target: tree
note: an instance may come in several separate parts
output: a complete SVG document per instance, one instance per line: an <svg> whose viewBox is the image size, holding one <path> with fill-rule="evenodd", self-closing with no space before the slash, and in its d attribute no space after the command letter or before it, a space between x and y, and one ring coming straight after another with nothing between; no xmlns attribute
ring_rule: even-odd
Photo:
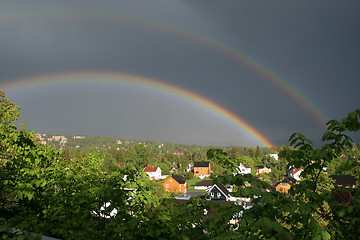
<svg viewBox="0 0 360 240"><path fill-rule="evenodd" d="M357 239L360 234L359 224L360 220L360 189L350 189L336 188L323 172L325 168L336 162L341 155L346 153L357 154L351 139L346 135L345 131L359 132L360 128L360 109L356 110L340 121L332 120L327 123L328 128L322 139L324 143L323 147L315 148L311 141L299 133L294 133L289 139L291 147L283 147L279 155L290 166L304 169L301 176L304 180L293 186L287 194L263 191L270 188L269 184L250 175L232 175L234 169L238 164L238 159L229 156L225 151L218 149L210 149L207 153L207 157L226 169L226 175L216 178L215 182L236 184L237 190L235 196L249 197L252 201L253 207L246 210L240 205L222 205L206 202L204 198L192 198L186 202L179 202L165 193L160 185L149 180L146 174L135 166L129 166L108 171L102 168L107 155L90 153L77 155L70 160L60 151L48 146L42 146L34 139L32 131L18 130L13 123L19 116L17 106L1 94L0 109L0 154L1 158L0 173L0 224L63 239L219 239ZM339 163L349 174L358 174L358 170L345 169L356 161ZM132 156L143 156L140 151L127 151L127 162L132 161ZM203 217L204 210L215 209L216 214ZM3 238L8 237L6 229L2 228L0 234ZM117 215L109 215L116 210Z"/></svg>

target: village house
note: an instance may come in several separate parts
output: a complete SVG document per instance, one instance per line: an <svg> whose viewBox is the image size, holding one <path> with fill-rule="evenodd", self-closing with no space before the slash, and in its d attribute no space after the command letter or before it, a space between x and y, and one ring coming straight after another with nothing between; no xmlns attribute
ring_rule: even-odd
<svg viewBox="0 0 360 240"><path fill-rule="evenodd" d="M212 185L213 187L213 181L211 180L203 180L201 181L196 183L195 186L195 190L206 190L210 188Z"/></svg>
<svg viewBox="0 0 360 240"><path fill-rule="evenodd" d="M163 183L162 184L166 192L185 193L187 190L187 182L185 178L179 175L175 175L171 176Z"/></svg>
<svg viewBox="0 0 360 240"><path fill-rule="evenodd" d="M239 174L251 174L251 166L242 164L241 162L240 164L236 169Z"/></svg>
<svg viewBox="0 0 360 240"><path fill-rule="evenodd" d="M218 183L214 184L207 190L210 200L232 201L235 202L244 200L245 198L238 197L234 197L232 193L229 191L227 187L222 184ZM246 199L246 201L250 201L250 199Z"/></svg>
<svg viewBox="0 0 360 240"><path fill-rule="evenodd" d="M146 172L146 173L149 177L150 178L156 180L162 179L161 178L162 174L162 170L158 167L151 166L149 167L145 167L144 172Z"/></svg>
<svg viewBox="0 0 360 240"><path fill-rule="evenodd" d="M211 171L211 167L210 162L206 162L200 161L202 162L195 162L194 165L194 177L198 178L198 177L202 178L208 176L210 176Z"/></svg>
<svg viewBox="0 0 360 240"><path fill-rule="evenodd" d="M291 178L293 178L297 181L301 181L301 179L300 174L301 174L303 170L299 168L291 167L287 172L287 176Z"/></svg>
<svg viewBox="0 0 360 240"><path fill-rule="evenodd" d="M271 168L269 168L263 165L264 166L257 166L257 174L267 174L271 173Z"/></svg>
<svg viewBox="0 0 360 240"><path fill-rule="evenodd" d="M334 186L337 187L354 188L356 188L356 181L355 177L354 177L350 175L331 175L330 178L331 178L335 181Z"/></svg>
<svg viewBox="0 0 360 240"><path fill-rule="evenodd" d="M292 185L296 184L296 180L293 178L288 177L288 178L283 179L283 180L275 185L275 188L277 192L285 193L289 193L288 192Z"/></svg>

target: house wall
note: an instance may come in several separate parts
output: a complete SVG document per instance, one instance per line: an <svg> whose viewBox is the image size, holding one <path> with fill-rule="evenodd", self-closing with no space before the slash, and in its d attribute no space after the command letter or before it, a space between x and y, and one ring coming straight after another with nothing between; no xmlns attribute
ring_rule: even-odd
<svg viewBox="0 0 360 240"><path fill-rule="evenodd" d="M271 173L271 169L267 168L261 168L263 169L259 169L257 170L258 174L267 174Z"/></svg>
<svg viewBox="0 0 360 240"><path fill-rule="evenodd" d="M215 187L211 190L210 195L211 200L226 200L226 197Z"/></svg>
<svg viewBox="0 0 360 240"><path fill-rule="evenodd" d="M161 169L160 170L159 166L155 172L146 172L149 177L152 178L156 179L160 179L162 174Z"/></svg>
<svg viewBox="0 0 360 240"><path fill-rule="evenodd" d="M210 187L207 186L195 186L195 190L206 190Z"/></svg>
<svg viewBox="0 0 360 240"><path fill-rule="evenodd" d="M276 191L284 193L288 193L289 188L290 190L291 185L288 183L279 183L276 187Z"/></svg>
<svg viewBox="0 0 360 240"><path fill-rule="evenodd" d="M209 163L209 167L194 167L194 177L199 177L201 175L210 175L211 167L210 169L210 165Z"/></svg>

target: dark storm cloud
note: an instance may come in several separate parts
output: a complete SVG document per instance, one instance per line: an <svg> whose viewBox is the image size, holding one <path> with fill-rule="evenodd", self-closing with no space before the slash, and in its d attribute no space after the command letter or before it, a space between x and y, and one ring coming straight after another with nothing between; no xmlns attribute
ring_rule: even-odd
<svg viewBox="0 0 360 240"><path fill-rule="evenodd" d="M278 1L265 2L245 1L158 1L73 1L69 2L31 1L16 2L4 1L0 3L0 81L4 82L23 77L49 73L86 71L122 72L158 79L185 88L210 99L238 115L272 141L283 144L293 131L299 131L316 138L320 136L323 129L315 118L306 108L264 76L235 60L228 54L202 42L208 40L230 47L236 52L251 56L262 65L279 75L313 103L314 107L324 111L329 117L339 119L359 106L358 88L360 41L359 27L360 17L357 11L360 5L357 1L305 1L298 2ZM84 92L71 94L69 90L56 95L56 89L47 89L52 95L34 90L13 95L23 108L23 117L31 128L39 131L72 133L77 130L84 134L112 135L205 144L218 142L224 144L247 142L239 139L235 135L242 135L222 121L215 120L212 116L198 114L198 109L183 105L164 104L164 95L160 101L154 96L133 92L132 102L128 102L124 95L120 96L97 92L98 97L94 99ZM79 113L78 108L87 109ZM197 40L190 35L198 36Z"/></svg>

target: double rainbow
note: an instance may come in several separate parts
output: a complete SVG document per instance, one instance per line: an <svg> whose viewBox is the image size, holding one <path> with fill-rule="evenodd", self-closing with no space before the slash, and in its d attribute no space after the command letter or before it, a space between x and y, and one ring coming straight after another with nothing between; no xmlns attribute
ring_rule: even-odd
<svg viewBox="0 0 360 240"><path fill-rule="evenodd" d="M0 89L11 92L15 91L26 90L42 86L63 84L70 83L100 83L102 84L107 83L125 85L146 89L152 91L161 92L171 97L179 98L193 103L209 110L214 114L222 116L242 129L262 145L268 147L276 146L272 143L254 128L242 119L225 108L210 100L193 92L187 90L161 81L137 75L121 73L81 72L76 73L67 73L51 74L19 79L5 84L0 85Z"/></svg>

